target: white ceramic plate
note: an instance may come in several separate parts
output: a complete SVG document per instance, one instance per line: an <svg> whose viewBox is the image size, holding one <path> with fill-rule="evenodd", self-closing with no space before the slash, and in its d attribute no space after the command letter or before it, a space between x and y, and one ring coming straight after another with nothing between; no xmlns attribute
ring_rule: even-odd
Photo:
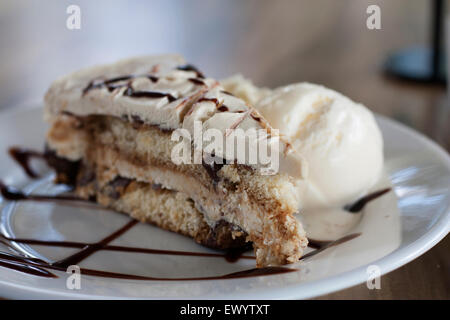
<svg viewBox="0 0 450 320"><path fill-rule="evenodd" d="M274 299L311 298L368 281L367 266L376 265L383 275L407 263L425 252L448 234L450 226L450 156L434 143L420 134L384 117L376 117L384 135L385 147L386 173L389 178L381 181L378 187L384 187L392 183L393 191L373 202L366 207L357 226L351 232L361 232L361 236L293 265L299 271L269 276L222 280L181 281L145 281L114 279L81 275L81 290L69 290L66 285L69 274L59 271L54 271L58 278L43 278L0 267L0 296L8 298L135 298L166 299ZM95 242L125 224L128 218L115 212L50 203L23 202L15 203L1 200L1 232L14 237L63 241ZM110 251L99 251L80 263L80 267L156 277L194 277L217 276L252 268L255 261L242 259L232 264L219 257L194 257L130 253ZM0 161L0 176L3 182L19 187L29 192L44 193L59 191L50 181L51 176L31 181L7 155L6 148L16 145L42 150L46 128L42 120L42 108L20 108L0 113L0 150L4 153ZM111 244L161 249L214 252L196 244L188 238L147 225L139 224ZM77 249L15 244L17 250L32 256L49 261L60 259L69 255ZM8 250L0 245L0 250Z"/></svg>

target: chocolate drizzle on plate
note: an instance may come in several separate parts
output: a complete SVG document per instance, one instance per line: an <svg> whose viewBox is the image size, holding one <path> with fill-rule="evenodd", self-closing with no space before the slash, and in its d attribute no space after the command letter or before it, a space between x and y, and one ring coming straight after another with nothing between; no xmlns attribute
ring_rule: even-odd
<svg viewBox="0 0 450 320"><path fill-rule="evenodd" d="M221 93L226 94L231 96L235 96L233 94L225 90L221 90Z"/></svg>
<svg viewBox="0 0 450 320"><path fill-rule="evenodd" d="M109 244L139 223L135 220L131 220L111 234L96 243L85 243L69 241L58 241L8 237L0 233L0 242L10 248L14 248L10 243L18 243L30 245L72 248L79 248L78 252L56 262L48 262L38 259L10 253L0 252L0 266L31 275L49 278L54 278L58 276L48 270L65 272L68 266L78 264L88 257L99 251L117 251L147 254L223 258L231 263L241 259L255 259L255 257L244 255L248 248L236 248L224 253L193 252L121 246ZM297 269L284 267L267 267L265 268L256 268L218 276L183 278L160 278L81 268L81 273L85 275L119 279L173 281L204 280L220 280L263 276L288 273L298 271ZM27 194L13 187L7 186L0 181L0 190L4 199L14 201L67 201L72 204L76 201L88 201L70 194L52 195L43 195ZM39 176L29 168L29 160L34 157L48 160L47 152L43 154L35 151L18 148L12 148L9 153L21 166L27 174L32 173L31 178ZM308 258L321 252L326 249L354 239L361 234L354 233L335 241L323 242L310 239L309 246L318 249L304 255L301 260ZM367 203L377 198L391 189L385 189L366 196L348 207L348 211L353 212L362 210ZM204 167L213 180L218 181L217 173L223 165L216 165L215 161L212 166L204 163ZM114 182L121 187L128 185L128 179L120 179Z"/></svg>
<svg viewBox="0 0 450 320"><path fill-rule="evenodd" d="M27 200L34 201L86 201L78 197L71 195L42 195L26 194L19 190L11 186L7 186L0 180L0 192L3 198L7 200L14 201L23 201Z"/></svg>
<svg viewBox="0 0 450 320"><path fill-rule="evenodd" d="M390 188L387 188L380 190L369 194L361 198L352 204L351 204L344 206L344 210L345 210L352 213L357 213L363 210L364 207L370 202L378 198L387 193L392 189Z"/></svg>
<svg viewBox="0 0 450 320"><path fill-rule="evenodd" d="M43 156L42 152L39 152L18 147L11 147L9 150L9 154L22 168L29 177L33 178L37 178L38 176L31 167L31 160L34 158L38 158L42 160Z"/></svg>
<svg viewBox="0 0 450 320"><path fill-rule="evenodd" d="M221 158L216 157L212 154L206 162L204 158L202 160L202 165L203 167L206 171L211 179L213 183L213 186L216 187L218 183L219 183L221 178L219 177L218 173L222 168L225 164L225 160Z"/></svg>
<svg viewBox="0 0 450 320"><path fill-rule="evenodd" d="M0 252L0 266L18 271L29 274L42 277L51 278L56 278L58 277L54 274L39 266L40 262L23 257L17 256L4 252Z"/></svg>
<svg viewBox="0 0 450 320"><path fill-rule="evenodd" d="M221 112L225 112L229 111L229 108L225 105L222 105L216 109Z"/></svg>
<svg viewBox="0 0 450 320"><path fill-rule="evenodd" d="M328 248L344 243L360 236L362 234L360 233L354 233L345 236L334 241L322 241L310 239L308 239L309 243L308 244L309 247L316 249L317 250L308 253L303 256L302 255L301 261L302 260L315 255L323 251Z"/></svg>
<svg viewBox="0 0 450 320"><path fill-rule="evenodd" d="M89 82L87 86L83 89L82 94L84 97L90 90L96 89L107 88L109 92L111 92L119 88L126 87L131 80L138 77L146 77L153 82L157 82L159 78L151 75L143 75L139 76L135 75L125 75L104 80L100 79L95 79Z"/></svg>
<svg viewBox="0 0 450 320"><path fill-rule="evenodd" d="M214 280L231 279L251 277L288 273L297 271L296 269L281 267L268 267L258 269L256 268L228 274L218 276L202 277L180 278L175 278L151 277L120 273L83 268L79 268L82 275L87 275L108 278L138 280L176 281L203 280ZM61 267L49 264L41 260L17 256L7 253L0 252L0 266L18 271L24 273L37 276L49 278L57 278L57 275L48 271L47 269L64 272L67 270Z"/></svg>
<svg viewBox="0 0 450 320"><path fill-rule="evenodd" d="M218 111L222 112L226 112L229 111L229 108L218 100L217 98L209 98L203 97L198 100L199 104L201 102L211 102L215 104Z"/></svg>
<svg viewBox="0 0 450 320"><path fill-rule="evenodd" d="M198 78L189 78L188 80L193 83L197 85L205 85L205 82L202 80Z"/></svg>

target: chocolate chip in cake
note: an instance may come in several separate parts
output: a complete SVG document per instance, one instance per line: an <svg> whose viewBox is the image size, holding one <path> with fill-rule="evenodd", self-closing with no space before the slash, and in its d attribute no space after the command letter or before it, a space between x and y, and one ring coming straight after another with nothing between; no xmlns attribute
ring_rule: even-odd
<svg viewBox="0 0 450 320"><path fill-rule="evenodd" d="M132 181L131 179L126 178L119 176L117 176L114 180L110 181L105 188L105 193L110 197L114 199L118 199L124 191L126 188Z"/></svg>

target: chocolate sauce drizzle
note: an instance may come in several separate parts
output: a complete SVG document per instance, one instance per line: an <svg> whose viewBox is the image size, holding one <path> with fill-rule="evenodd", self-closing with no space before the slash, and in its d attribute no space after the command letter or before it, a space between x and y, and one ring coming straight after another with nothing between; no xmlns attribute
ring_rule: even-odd
<svg viewBox="0 0 450 320"><path fill-rule="evenodd" d="M131 83L129 83L126 89L123 93L123 96L125 96L137 98L163 98L165 97L171 102L175 101L176 99L174 96L168 93L153 91L136 91L132 88Z"/></svg>
<svg viewBox="0 0 450 320"><path fill-rule="evenodd" d="M284 267L267 267L265 268L256 268L218 276L203 277L177 278L151 277L104 271L85 268L80 268L80 274L100 277L120 279L139 280L177 281L198 280L213 280L232 279L288 273L297 271L298 270ZM41 260L17 256L11 254L0 252L0 266L15 270L24 273L37 276L49 278L57 278L57 275L48 271L47 269L64 272L67 269L47 263Z"/></svg>
<svg viewBox="0 0 450 320"><path fill-rule="evenodd" d="M131 228L139 222L136 220L132 220L118 230L96 243L87 245L80 251L66 258L51 264L54 266L63 268L67 268L71 265L75 265L84 260L91 255L96 252L103 249L105 246L122 235Z"/></svg>
<svg viewBox="0 0 450 320"><path fill-rule="evenodd" d="M360 236L362 234L360 233L354 233L345 236L334 241L322 241L310 239L308 239L308 247L310 247L316 249L316 250L303 255L301 259L305 259L309 257L313 256L329 248L343 243L351 240Z"/></svg>
<svg viewBox="0 0 450 320"><path fill-rule="evenodd" d="M31 168L31 161L33 158L37 158L42 159L44 155L40 152L35 151L22 148L18 147L11 147L8 151L10 156L18 163L29 177L34 178L38 178L38 174Z"/></svg>
<svg viewBox="0 0 450 320"><path fill-rule="evenodd" d="M82 95L85 96L90 91L94 89L106 88L110 93L116 89L126 87L126 89L122 95L135 98L162 98L166 97L171 103L177 99L169 93L154 91L135 91L132 87L132 80L139 77L146 77L154 83L160 80L157 76L146 74L144 75L125 75L104 80L100 79L95 79L89 82L87 86L82 91ZM203 74L198 69L191 65L185 65L175 68L178 70L196 72L197 78L190 78L187 80L197 85L205 85Z"/></svg>
<svg viewBox="0 0 450 320"><path fill-rule="evenodd" d="M391 188L386 188L369 194L361 198L352 204L351 204L344 206L344 210L345 210L352 213L356 213L361 212L366 205L370 202L374 200L391 191Z"/></svg>
<svg viewBox="0 0 450 320"><path fill-rule="evenodd" d="M201 72L194 66L190 64L185 64L187 65L179 66L176 68L177 70L188 71L192 71L196 73L197 77L203 79L205 78L202 72Z"/></svg>
<svg viewBox="0 0 450 320"><path fill-rule="evenodd" d="M219 183L220 179L218 173L224 165L223 163L219 163L215 161L214 161L210 164L208 164L203 158L202 161L202 165L208 174L212 181L214 186L215 186Z"/></svg>
<svg viewBox="0 0 450 320"><path fill-rule="evenodd" d="M0 192L3 198L12 201L27 201L25 200L34 201L46 201L44 202L51 201L85 201L85 200L75 196L71 195L54 195L56 196L48 195L42 195L26 194L19 190L11 186L6 186L0 179Z"/></svg>
<svg viewBox="0 0 450 320"><path fill-rule="evenodd" d="M54 274L39 266L43 261L41 262L27 258L13 255L5 252L0 252L0 266L18 271L29 274L42 277L51 278L56 278L58 277Z"/></svg>
<svg viewBox="0 0 450 320"><path fill-rule="evenodd" d="M223 257L229 262L234 262L240 259L255 259L255 257L243 255L244 250L231 250L224 254L216 253L206 253L119 246L109 244L136 225L138 221L132 220L110 235L95 243L85 243L69 241L58 241L16 238L11 238L0 234L0 242L10 247L10 242L34 245L75 248L81 250L61 260L51 263L38 259L8 253L0 252L0 266L32 275L50 278L58 277L48 270L65 272L68 266L77 264L100 250L130 252L148 254L171 255L205 257ZM81 268L82 274L87 275L110 278L138 280L155 280L174 281L197 280L216 280L263 276L294 272L298 269L283 267L268 267L264 268L256 268L219 276L183 278L158 278ZM15 201L88 201L72 195L55 195L57 196L26 194L15 188L7 186L0 181L0 190L4 199ZM39 176L29 168L29 160L34 157L45 159L45 154L30 150L18 148L11 148L10 154L32 178ZM335 241L325 242L310 240L309 246L318 249L303 256L301 260L311 257L327 249L358 237L360 233L354 233ZM361 211L367 203L379 197L391 189L385 189L369 195L346 207L347 211L354 212ZM208 172L213 178L220 169L204 164L209 168ZM118 181L117 183L126 183L126 181Z"/></svg>
<svg viewBox="0 0 450 320"><path fill-rule="evenodd" d="M96 252L102 250L130 252L140 253L206 257L224 257L228 262L235 261L240 258L249 259L256 259L251 256L243 256L241 251L238 256L236 251L231 251L231 256L222 254L178 251L164 250L141 248L107 245L122 235L138 223L136 220L131 220L126 224L115 232L96 243L89 244L85 243L65 241L50 241L30 239L11 238L1 235L0 237L8 241L32 245L38 245L62 247L77 248L81 248L81 250L70 256L61 260L52 263L48 263L42 260L14 255L8 253L0 252L0 266L1 266L25 273L38 276L53 278L58 277L45 269L64 271L71 265L76 265ZM297 270L281 267L270 267L261 269L252 269L230 274L219 276L203 277L181 278L162 278L150 277L81 268L82 274L103 277L138 280L165 280L167 281L228 279L293 272Z"/></svg>
<svg viewBox="0 0 450 320"><path fill-rule="evenodd" d="M229 108L218 100L217 98L209 98L203 97L198 100L199 104L201 102L205 102L205 101L209 102L213 102L216 106L217 110L221 112L225 112L229 111Z"/></svg>

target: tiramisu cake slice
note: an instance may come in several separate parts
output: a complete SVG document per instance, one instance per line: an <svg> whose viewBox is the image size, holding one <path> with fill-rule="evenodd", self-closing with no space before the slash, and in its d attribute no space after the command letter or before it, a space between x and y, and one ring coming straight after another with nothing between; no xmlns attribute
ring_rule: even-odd
<svg viewBox="0 0 450 320"><path fill-rule="evenodd" d="M199 243L212 248L226 249L244 246L251 242L254 246L258 267L296 262L300 258L307 242L302 226L294 216L299 209L304 163L291 147L278 136L257 111L238 98L224 91L218 82L204 75L175 54L137 58L120 61L114 64L94 67L76 72L54 82L45 97L45 117L51 126L47 136L47 157L57 173L57 181L73 185L75 193L84 199L90 199L140 220L193 238ZM237 155L232 158L223 150L216 149L212 152L194 141L186 145L194 154L200 152L200 163L186 163L172 160L180 142L171 135L179 128L193 135L196 122L203 129L217 129L226 138L232 130L253 128L266 130L267 136L257 139L266 139L268 144L278 141L279 159L279 171L269 175L263 169L263 165L240 161Z"/></svg>

